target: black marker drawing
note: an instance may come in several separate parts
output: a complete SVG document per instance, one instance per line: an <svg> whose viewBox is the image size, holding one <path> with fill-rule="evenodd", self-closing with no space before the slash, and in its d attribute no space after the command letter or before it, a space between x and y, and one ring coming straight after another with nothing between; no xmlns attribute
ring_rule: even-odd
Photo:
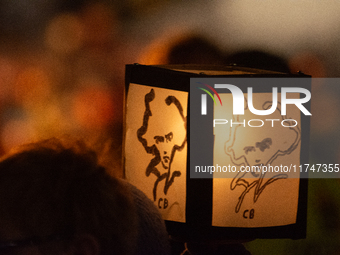
<svg viewBox="0 0 340 255"><path fill-rule="evenodd" d="M157 195L157 185L163 180L165 180L164 189L164 194L166 195L175 178L181 176L181 171L179 170L172 171L171 167L176 151L182 151L185 146L187 140L186 129L186 118L184 115L182 105L176 97L172 96L167 96L163 102L165 103L164 107L173 107L174 111L177 111L180 116L183 123L178 123L178 125L183 125L185 133L184 139L177 144L175 140L177 134L171 129L164 133L152 133L153 141L150 146L145 136L148 131L150 117L152 117L155 111L162 111L162 106L158 106L153 109L152 110L150 104L155 98L155 92L153 88L151 91L145 95L145 110L143 118L143 124L137 131L137 135L138 139L142 144L147 153L154 155L146 169L146 176L149 177L152 172L157 178L154 184L153 191L153 195L154 201L156 201Z"/></svg>
<svg viewBox="0 0 340 255"><path fill-rule="evenodd" d="M258 166L259 171L242 172L238 172L231 182L230 189L236 191L238 186L245 188L239 197L235 208L235 212L238 213L247 194L254 188L253 203L257 201L264 190L269 185L278 180L288 178L288 174L280 173L276 174L270 178L264 179L267 172L262 172L260 166L270 166L278 157L291 154L299 145L301 138L301 132L299 127L296 123L281 115L280 109L280 105L278 102L278 106L274 114L278 117L270 119L276 119L278 123L284 120L287 127L282 127L282 126L269 129L267 134L258 133L260 135L247 136L248 129L241 127L241 124L233 126L230 130L229 138L224 147L225 152L231 159L234 165L247 167ZM267 101L261 106L265 110L270 108L273 102ZM240 122L238 115L233 117L235 122ZM237 149L234 148L236 144L244 144Z"/></svg>

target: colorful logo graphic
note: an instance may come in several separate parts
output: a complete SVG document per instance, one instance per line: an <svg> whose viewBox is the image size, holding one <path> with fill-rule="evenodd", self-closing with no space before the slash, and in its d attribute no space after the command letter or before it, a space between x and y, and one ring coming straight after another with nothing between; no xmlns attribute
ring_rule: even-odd
<svg viewBox="0 0 340 255"><path fill-rule="evenodd" d="M201 114L203 115L207 115L207 98L206 94L202 94L201 97ZM196 82L205 86L213 92L218 98L220 102L220 103L222 107L222 102L220 97L216 90L212 87L210 85L199 82ZM216 105L216 101L214 97L211 93L211 92L204 88L198 87L200 89L207 93L213 100Z"/></svg>

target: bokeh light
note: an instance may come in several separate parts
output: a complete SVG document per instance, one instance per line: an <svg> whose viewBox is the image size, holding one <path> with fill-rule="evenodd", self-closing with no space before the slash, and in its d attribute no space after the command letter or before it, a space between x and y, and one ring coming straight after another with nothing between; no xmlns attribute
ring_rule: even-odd
<svg viewBox="0 0 340 255"><path fill-rule="evenodd" d="M33 67L27 67L20 71L18 75L14 84L14 93L15 99L18 104L22 104L28 106L40 102L44 102L50 96L51 90L51 83L47 74L42 68L31 66Z"/></svg>
<svg viewBox="0 0 340 255"><path fill-rule="evenodd" d="M8 120L2 128L1 137L1 141L2 147L5 152L7 152L16 147L25 143L33 142L36 138L36 133L32 124L29 120L21 119L11 119L13 120Z"/></svg>
<svg viewBox="0 0 340 255"><path fill-rule="evenodd" d="M46 29L45 36L45 41L47 46L58 53L64 54L71 53L75 51L81 47L84 40L84 29L83 25L77 16L69 13L68 14L64 13L66 14L61 14L53 18L49 23Z"/></svg>
<svg viewBox="0 0 340 255"><path fill-rule="evenodd" d="M101 87L93 87L84 88L76 92L73 97L72 111L75 119L79 124L85 128L94 129L102 129L106 127L114 122L114 104L113 99L109 90Z"/></svg>

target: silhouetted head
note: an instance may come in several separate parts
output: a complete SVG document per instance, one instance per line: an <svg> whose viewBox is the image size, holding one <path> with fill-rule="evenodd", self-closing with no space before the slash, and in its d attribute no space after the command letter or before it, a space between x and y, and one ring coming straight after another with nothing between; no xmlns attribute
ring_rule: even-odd
<svg viewBox="0 0 340 255"><path fill-rule="evenodd" d="M86 148L83 143L50 139L40 142L26 145L6 156L0 162L0 252L25 252L21 254L61 254L116 254L130 254L133 245L130 244L135 235L135 213L133 203L126 185L121 181L110 176L103 167L98 164L96 153ZM89 253L76 253L85 251Z"/></svg>

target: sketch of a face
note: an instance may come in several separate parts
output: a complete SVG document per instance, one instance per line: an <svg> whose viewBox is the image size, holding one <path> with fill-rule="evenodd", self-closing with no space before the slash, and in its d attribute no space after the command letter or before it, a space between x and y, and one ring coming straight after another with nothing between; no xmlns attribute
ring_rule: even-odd
<svg viewBox="0 0 340 255"><path fill-rule="evenodd" d="M157 194L157 186L160 181L165 180L164 189L164 193L166 196L168 190L174 181L175 177L179 177L181 173L180 169L172 170L171 166L177 151L181 151L184 147L187 141L186 134L186 121L181 104L177 98L170 95L165 98L157 98L154 89L151 89L149 93L145 95L145 109L143 119L143 125L137 130L137 138L142 144L147 153L154 155L146 169L146 176L149 176L152 172L157 178L154 185L153 192L154 199L156 202Z"/></svg>
<svg viewBox="0 0 340 255"><path fill-rule="evenodd" d="M284 127L281 125L281 121L286 119L286 116L281 116L280 110L278 107L272 116L269 118L277 120L272 128L269 129L264 133L260 127L245 127L238 125L233 126L230 130L230 138L225 144L225 152L230 158L235 165L242 166L267 166L271 164L280 156L291 154L297 147L299 145L301 136L299 127L294 125L293 121L286 120L285 125L289 127ZM288 178L287 174L281 173L274 175L266 181L262 180L267 174L259 171L254 171L250 172L238 172L237 174L231 183L231 190L236 190L237 186L241 186L244 189L239 198L235 211L239 211L244 198L249 191L254 187L254 196L253 201L255 203L266 186L277 180ZM267 109L271 106L271 102L265 102L262 106L264 110ZM239 122L238 115L235 120ZM270 121L267 125L273 125Z"/></svg>
<svg viewBox="0 0 340 255"><path fill-rule="evenodd" d="M256 141L254 145L249 145L244 147L243 149L247 159L249 165L260 165L267 160L263 160L263 156L267 154L267 153L271 154L272 153L267 151L272 150L272 138L265 138L261 141L257 142Z"/></svg>
<svg viewBox="0 0 340 255"><path fill-rule="evenodd" d="M171 152L174 146L173 141L173 132L170 132L166 134L162 136L163 135L158 135L154 137L156 146L160 154L161 162L164 169L168 169L170 164L170 160Z"/></svg>
<svg viewBox="0 0 340 255"><path fill-rule="evenodd" d="M277 108L273 115L270 116L270 119L275 119L278 121L269 121L264 125L275 125L264 133L260 127L245 127L238 125L233 126L231 130L231 138L225 145L225 151L231 158L233 162L237 165L253 166L258 165L267 165L274 161L279 156L290 154L296 147L299 143L300 139L300 130L298 126L293 127L295 123L291 121L285 121L284 125L288 126L290 127L283 127L280 122L287 117L281 115L279 107ZM266 109L271 106L271 102L265 102L262 109ZM245 111L248 111L246 107Z"/></svg>

